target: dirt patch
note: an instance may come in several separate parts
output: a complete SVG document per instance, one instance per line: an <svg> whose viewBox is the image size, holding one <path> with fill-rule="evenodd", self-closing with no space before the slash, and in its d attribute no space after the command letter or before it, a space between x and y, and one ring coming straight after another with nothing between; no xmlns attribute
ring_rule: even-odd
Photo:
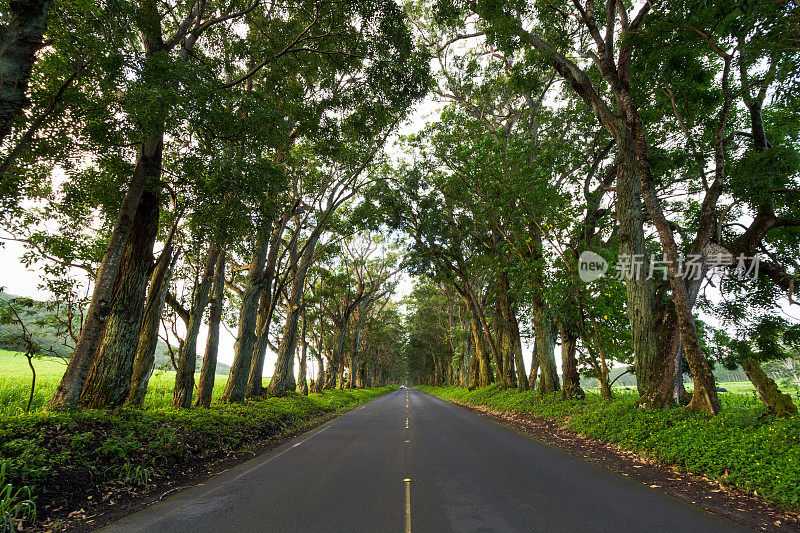
<svg viewBox="0 0 800 533"><path fill-rule="evenodd" d="M271 450L300 435L344 414L346 410L324 415L305 425L283 432L278 432L250 443L244 448L219 455L203 454L188 457L185 461L177 463L155 475L147 488L138 488L118 482L98 484L96 480L87 479L69 489L70 499L65 502L62 494L60 500L37 499L39 519L35 531L72 533L94 531L124 517L139 511L179 491L199 484L214 476Z"/></svg>
<svg viewBox="0 0 800 533"><path fill-rule="evenodd" d="M778 508L756 494L748 494L714 480L682 471L674 467L623 449L611 443L590 438L565 428L552 420L527 413L514 413L473 406L453 401L457 404L534 439L553 446L619 474L719 515L756 530L793 533L800 531L800 514Z"/></svg>

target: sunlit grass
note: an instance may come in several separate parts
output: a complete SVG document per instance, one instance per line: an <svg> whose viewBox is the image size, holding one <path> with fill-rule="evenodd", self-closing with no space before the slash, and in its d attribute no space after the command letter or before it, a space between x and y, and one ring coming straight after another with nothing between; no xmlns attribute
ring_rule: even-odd
<svg viewBox="0 0 800 533"><path fill-rule="evenodd" d="M24 412L29 397L32 375L26 358L23 353L0 350L0 415L16 415ZM51 357L42 357L32 360L36 371L36 383L31 412L41 411L52 396L66 368L66 361ZM168 407L172 400L175 372L171 371L156 370L150 380L144 406L149 409ZM221 397L228 376L216 375L212 397L213 402ZM264 379L265 386L268 380Z"/></svg>

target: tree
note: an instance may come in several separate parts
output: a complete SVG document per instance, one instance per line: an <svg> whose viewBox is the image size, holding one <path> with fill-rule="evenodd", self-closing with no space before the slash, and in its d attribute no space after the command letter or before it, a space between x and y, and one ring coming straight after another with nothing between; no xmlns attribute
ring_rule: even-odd
<svg viewBox="0 0 800 533"><path fill-rule="evenodd" d="M46 325L51 317L47 314L42 315L43 310L41 304L29 298L11 298L1 303L0 312L0 324L18 326L18 332L4 334L1 339L3 345L22 349L31 370L31 383L30 392L25 412L29 412L33 401L36 383L36 371L32 360L46 351L44 347L36 337L34 331L30 329L31 324Z"/></svg>
<svg viewBox="0 0 800 533"><path fill-rule="evenodd" d="M13 121L30 103L26 93L37 51L44 45L44 34L46 30L49 0L26 1L22 0L13 0L8 3L3 17L4 23L0 24L0 142L10 133Z"/></svg>

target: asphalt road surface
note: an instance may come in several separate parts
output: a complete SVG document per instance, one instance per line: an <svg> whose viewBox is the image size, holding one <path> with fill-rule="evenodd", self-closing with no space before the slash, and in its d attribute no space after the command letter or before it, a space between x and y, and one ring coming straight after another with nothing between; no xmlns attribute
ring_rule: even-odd
<svg viewBox="0 0 800 533"><path fill-rule="evenodd" d="M599 532L721 532L746 531L733 523L493 423L469 411L411 389L401 389L369 403L274 450L109 526L103 531L116 532L409 532Z"/></svg>

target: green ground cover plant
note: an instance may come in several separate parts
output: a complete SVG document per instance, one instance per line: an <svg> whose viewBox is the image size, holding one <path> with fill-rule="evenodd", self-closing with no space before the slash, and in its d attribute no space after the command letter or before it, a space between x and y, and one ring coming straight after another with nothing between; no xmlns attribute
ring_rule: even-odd
<svg viewBox="0 0 800 533"><path fill-rule="evenodd" d="M214 402L210 408L179 409L170 406L175 372L157 371L151 378L144 409L91 410L48 412L42 411L66 366L59 359L45 358L35 360L38 377L32 413L23 413L30 385L30 373L25 358L13 352L0 353L0 490L2 518L6 522L35 519L37 505L41 515L47 515L40 504L44 501L48 508L69 507L73 498L102 493L108 488L127 487L138 490L183 471L187 465L247 449L249 445L310 425L329 415L345 411L391 391L394 387L327 391L306 396L294 393L235 404ZM218 399L224 388L226 377L217 375L213 399Z"/></svg>
<svg viewBox="0 0 800 533"><path fill-rule="evenodd" d="M32 499L30 488L26 487L15 488L11 483L6 483L6 463L0 463L0 526L3 532L15 531L15 521L26 520L35 521L36 517L36 507L35 503Z"/></svg>
<svg viewBox="0 0 800 533"><path fill-rule="evenodd" d="M774 503L792 510L800 510L800 416L776 418L768 414L760 401L749 394L721 393L724 409L715 417L681 408L650 410L637 407L635 391L616 395L612 401L602 400L598 394L589 393L585 400L562 400L558 395L542 397L534 391L520 393L513 389L502 390L494 385L470 391L466 388L419 386L419 390L447 400L499 410L530 413L555 420L565 427L590 437L614 443L626 449L697 474L703 475L748 492L754 491Z"/></svg>
<svg viewBox="0 0 800 533"><path fill-rule="evenodd" d="M7 479L15 486L29 486L36 496L73 490L83 477L108 481L119 481L135 485L146 485L155 477L167 475L170 469L191 459L222 455L241 448L252 442L302 427L326 415L349 409L390 391L392 387L327 391L307 396L291 394L281 398L267 398L242 404L215 404L210 408L177 409L169 407L144 409L92 410L0 416L0 459L6 466Z"/></svg>

